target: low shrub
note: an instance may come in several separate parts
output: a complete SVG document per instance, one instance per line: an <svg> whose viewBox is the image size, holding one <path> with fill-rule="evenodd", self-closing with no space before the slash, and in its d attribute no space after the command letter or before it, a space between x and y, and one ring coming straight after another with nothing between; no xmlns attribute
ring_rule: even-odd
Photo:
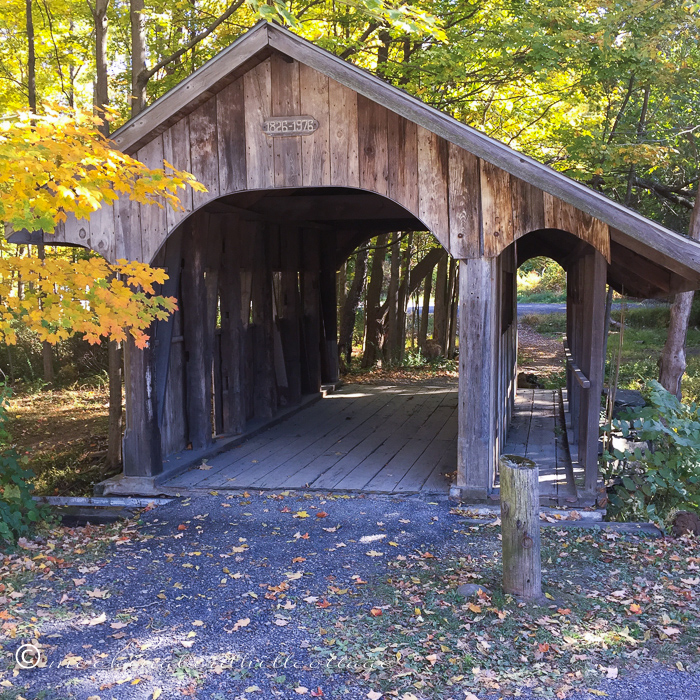
<svg viewBox="0 0 700 700"><path fill-rule="evenodd" d="M28 461L27 456L21 456L9 442L7 405L9 398L9 391L3 388L0 394L0 538L11 543L20 537L29 535L36 524L47 517L47 509L39 506L33 499L32 472L25 467Z"/></svg>
<svg viewBox="0 0 700 700"><path fill-rule="evenodd" d="M668 518L675 509L700 510L700 407L695 403L683 404L653 379L647 383L647 406L634 412L624 419L616 419L603 430L619 431L625 438L643 444L632 451L623 452L615 449L603 453L604 473L611 486L609 516L618 520L649 520L664 528Z"/></svg>

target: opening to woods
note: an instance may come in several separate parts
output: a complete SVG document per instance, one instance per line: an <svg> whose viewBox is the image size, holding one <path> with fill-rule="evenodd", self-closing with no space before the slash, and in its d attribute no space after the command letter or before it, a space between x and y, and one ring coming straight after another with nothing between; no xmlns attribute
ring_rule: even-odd
<svg viewBox="0 0 700 700"><path fill-rule="evenodd" d="M360 368L369 368L379 364L384 367L406 364L415 365L426 361L453 360L458 350L458 263L447 254L430 233L421 231L398 231L375 237L358 247L340 268L337 276L338 294L339 344L340 367L342 372Z"/></svg>

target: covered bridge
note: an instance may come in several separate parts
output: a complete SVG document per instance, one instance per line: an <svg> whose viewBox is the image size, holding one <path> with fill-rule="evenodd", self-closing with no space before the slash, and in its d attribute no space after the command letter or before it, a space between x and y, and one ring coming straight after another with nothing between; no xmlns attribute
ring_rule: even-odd
<svg viewBox="0 0 700 700"><path fill-rule="evenodd" d="M565 267L568 283L569 406L587 493L596 489L606 283L635 296L659 297L700 287L700 246L459 122L280 27L262 22L112 135L117 147L155 168L165 161L193 173L208 191L183 193L184 212L142 206L126 199L95 213L89 221L68 220L47 243L87 246L111 261L124 258L166 267L169 278L162 291L178 298L179 310L167 321L157 323L146 351L127 346L125 376L127 403L123 477L110 487L113 492L151 493L182 468L223 448L232 436L244 434L290 411L338 380L335 272L358 245L376 235L394 231L429 230L452 257L460 261L458 445L453 496L476 500L487 499L493 490L498 457L506 439L515 393L517 336L516 315L516 267L533 256L548 255Z"/></svg>

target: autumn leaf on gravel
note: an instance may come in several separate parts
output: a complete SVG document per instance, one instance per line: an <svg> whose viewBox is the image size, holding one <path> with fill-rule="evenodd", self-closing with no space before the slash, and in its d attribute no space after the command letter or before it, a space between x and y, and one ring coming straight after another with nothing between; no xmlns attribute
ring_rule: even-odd
<svg viewBox="0 0 700 700"><path fill-rule="evenodd" d="M475 695L469 692L467 692L466 691L464 700L479 700L479 698Z"/></svg>
<svg viewBox="0 0 700 700"><path fill-rule="evenodd" d="M318 602L316 605L317 608L323 609L327 608L331 606L331 603L328 602L326 598L324 598L322 602Z"/></svg>
<svg viewBox="0 0 700 700"><path fill-rule="evenodd" d="M340 525L336 525L335 527L323 527L322 529L325 531L330 533L338 531L338 530L340 527Z"/></svg>
<svg viewBox="0 0 700 700"><path fill-rule="evenodd" d="M76 587L77 587L85 583L87 579L83 578L75 578L77 579L72 579L73 582Z"/></svg>
<svg viewBox="0 0 700 700"><path fill-rule="evenodd" d="M606 678L609 679L616 679L618 676L618 668L616 667L608 667L606 670Z"/></svg>
<svg viewBox="0 0 700 700"><path fill-rule="evenodd" d="M83 661L82 657L73 654L69 652L59 664L59 667L72 667L76 666Z"/></svg>
<svg viewBox="0 0 700 700"><path fill-rule="evenodd" d="M103 613L102 614L85 622L88 626L94 626L105 623L106 621L106 615L107 614Z"/></svg>
<svg viewBox="0 0 700 700"><path fill-rule="evenodd" d="M192 622L193 627L194 626L198 626L196 627L204 626L204 622L200 620L196 620Z"/></svg>
<svg viewBox="0 0 700 700"><path fill-rule="evenodd" d="M297 580L303 577L303 572L286 572L285 575L289 581Z"/></svg>
<svg viewBox="0 0 700 700"><path fill-rule="evenodd" d="M379 557L383 556L383 553L375 550L371 550L365 554L368 556L373 557Z"/></svg>
<svg viewBox="0 0 700 700"><path fill-rule="evenodd" d="M308 603L315 603L319 600L318 597L314 596L308 596L302 599Z"/></svg>
<svg viewBox="0 0 700 700"><path fill-rule="evenodd" d="M177 529L180 531L188 530L187 529L187 525L183 524L179 524Z"/></svg>
<svg viewBox="0 0 700 700"><path fill-rule="evenodd" d="M309 534L308 532L302 535L298 530L294 535L293 537L296 539L309 539Z"/></svg>
<svg viewBox="0 0 700 700"><path fill-rule="evenodd" d="M319 518L324 518L328 516L328 513L323 511L320 511L316 513L316 517Z"/></svg>
<svg viewBox="0 0 700 700"><path fill-rule="evenodd" d="M300 563L306 561L306 558L304 557L295 557L292 559L292 563Z"/></svg>
<svg viewBox="0 0 700 700"><path fill-rule="evenodd" d="M319 687L318 686L316 690L311 690L309 694L310 694L311 697L322 697L324 694L321 688Z"/></svg>
<svg viewBox="0 0 700 700"><path fill-rule="evenodd" d="M374 691L369 691L366 697L370 700L379 700L383 697L382 693L381 693Z"/></svg>
<svg viewBox="0 0 700 700"><path fill-rule="evenodd" d="M373 617L377 617L382 616L383 612L380 608L371 608L370 613Z"/></svg>
<svg viewBox="0 0 700 700"><path fill-rule="evenodd" d="M293 518L300 518L302 519L310 517L310 516L307 511L302 510L297 512L293 515Z"/></svg>
<svg viewBox="0 0 700 700"><path fill-rule="evenodd" d="M300 695L304 695L308 693L308 688L301 686L299 686L294 689L296 693Z"/></svg>
<svg viewBox="0 0 700 700"><path fill-rule="evenodd" d="M242 618L237 621L234 625L232 629L233 632L237 631L242 628L248 626L250 623L250 618Z"/></svg>
<svg viewBox="0 0 700 700"><path fill-rule="evenodd" d="M94 590L86 592L89 597L94 598L105 599L108 595L108 591L95 588Z"/></svg>
<svg viewBox="0 0 700 700"><path fill-rule="evenodd" d="M158 700L160 697L162 693L162 689L158 687L153 690L153 692L151 700Z"/></svg>
<svg viewBox="0 0 700 700"><path fill-rule="evenodd" d="M110 624L110 628L118 630L128 626L128 623L120 622L115 622Z"/></svg>
<svg viewBox="0 0 700 700"><path fill-rule="evenodd" d="M470 602L468 605L469 610L470 610L475 613L479 613L483 610L482 609L481 607Z"/></svg>
<svg viewBox="0 0 700 700"><path fill-rule="evenodd" d="M211 470L213 466L209 465L203 464L198 467L199 470ZM217 493L213 493L213 495L218 495Z"/></svg>
<svg viewBox="0 0 700 700"><path fill-rule="evenodd" d="M639 605L635 603L629 606L629 612L636 615L641 614L642 610L641 605L640 607Z"/></svg>
<svg viewBox="0 0 700 700"><path fill-rule="evenodd" d="M181 640L181 645L186 648L190 648L193 646L194 642L194 640Z"/></svg>

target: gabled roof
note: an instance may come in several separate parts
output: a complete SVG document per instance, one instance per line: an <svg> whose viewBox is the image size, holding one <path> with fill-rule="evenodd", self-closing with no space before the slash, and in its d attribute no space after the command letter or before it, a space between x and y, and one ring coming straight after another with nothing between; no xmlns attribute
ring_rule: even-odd
<svg viewBox="0 0 700 700"><path fill-rule="evenodd" d="M372 74L341 59L279 26L261 21L237 40L115 132L111 138L120 149L131 153L197 107L217 92L275 51L282 53L332 78L345 86L433 132L484 160L590 214L611 226L612 241L648 257L652 254L658 262L682 276L700 278L700 246L687 238L652 221L576 181L431 107L405 92L384 82Z"/></svg>

